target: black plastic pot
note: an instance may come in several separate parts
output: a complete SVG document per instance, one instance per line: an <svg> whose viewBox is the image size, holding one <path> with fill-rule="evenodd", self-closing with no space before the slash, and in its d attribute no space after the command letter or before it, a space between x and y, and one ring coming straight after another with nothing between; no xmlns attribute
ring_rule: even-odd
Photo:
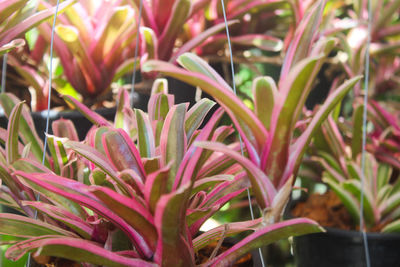
<svg viewBox="0 0 400 267"><path fill-rule="evenodd" d="M362 235L360 232L330 228L326 228L328 232L305 235L294 238L294 251L296 266L301 267L362 267L366 266L366 261ZM371 266L374 267L400 266L400 255L399 251L400 245L400 234L367 233L367 240L370 257Z"/></svg>

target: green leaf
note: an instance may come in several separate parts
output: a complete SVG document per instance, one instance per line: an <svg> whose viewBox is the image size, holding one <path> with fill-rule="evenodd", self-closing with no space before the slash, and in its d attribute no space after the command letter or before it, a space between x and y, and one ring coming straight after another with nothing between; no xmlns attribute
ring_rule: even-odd
<svg viewBox="0 0 400 267"><path fill-rule="evenodd" d="M162 196L157 204L155 216L155 225L157 228L159 237L156 252L154 256L154 261L163 266L174 266L179 267L190 266L194 266L194 256L187 240L187 234L188 236L186 225L186 207L189 194L189 187L180 187L178 190L172 193Z"/></svg>
<svg viewBox="0 0 400 267"><path fill-rule="evenodd" d="M335 193L339 198L351 216L353 221L353 223L358 223L360 218L360 208L358 204L358 200L355 199L353 195L352 195L347 191L343 188L342 188L340 184L332 179L332 178L325 176L321 180L329 185L329 186Z"/></svg>
<svg viewBox="0 0 400 267"><path fill-rule="evenodd" d="M190 140L195 130L199 128L205 117L211 109L215 104L215 102L206 98L203 98L194 105L188 112L186 116L185 125L185 133L186 131L187 140Z"/></svg>
<svg viewBox="0 0 400 267"><path fill-rule="evenodd" d="M264 125L267 130L269 130L271 121L272 113L275 104L276 98L278 95L278 90L274 81L271 77L258 77L253 82L253 91L255 108L255 112L257 116Z"/></svg>
<svg viewBox="0 0 400 267"><path fill-rule="evenodd" d="M11 112L8 125L8 135L6 143L6 154L7 164L11 164L22 156L19 154L18 147L19 125L19 123L24 102L20 102L15 106Z"/></svg>
<svg viewBox="0 0 400 267"><path fill-rule="evenodd" d="M79 238L63 237L51 235L47 235L22 241L11 247L6 251L6 256L14 260L18 259L23 255L29 252L33 252L37 251L37 255L45 255L68 259L79 262L91 263L95 265L99 265L113 267L156 267L156 265L141 259L133 258L122 256L103 248L97 243Z"/></svg>
<svg viewBox="0 0 400 267"><path fill-rule="evenodd" d="M187 148L187 144L186 135L184 129L185 120L186 114L187 104L183 103L173 107L168 114L166 119L161 133L160 144L163 166L166 166L167 164L171 164L170 170L168 175L168 179L167 188L170 192L175 181L178 169L185 153Z"/></svg>
<svg viewBox="0 0 400 267"><path fill-rule="evenodd" d="M0 213L0 233L17 237L26 237L24 238L35 237L45 235L59 235L63 236L76 237L76 234L50 224L34 219L19 215L3 213Z"/></svg>
<svg viewBox="0 0 400 267"><path fill-rule="evenodd" d="M34 155L38 161L42 161L43 151L43 144L36 132L34 124L28 108L26 105L23 105L22 112L21 110L22 116L19 121L19 136L25 144L31 143L31 150ZM0 96L0 103L3 108L6 115L10 117L12 110L16 104L20 102L16 97L11 94L7 93L2 93ZM46 166L50 166L46 156L45 163Z"/></svg>
<svg viewBox="0 0 400 267"><path fill-rule="evenodd" d="M140 110L136 109L135 110L136 120L138 132L138 139L137 143L141 157L146 158L151 158L155 156L155 149L156 151L154 136L152 127L151 123L147 114Z"/></svg>
<svg viewBox="0 0 400 267"><path fill-rule="evenodd" d="M375 224L378 221L375 217L375 211L376 207L374 207L375 202L373 201L373 197L371 196L371 192L367 190L365 190L363 195L364 197L364 208L363 215L367 224L370 226ZM360 200L361 198L361 182L357 180L350 180L343 183L343 188L352 194L355 198L355 199Z"/></svg>
<svg viewBox="0 0 400 267"><path fill-rule="evenodd" d="M236 262L236 260L240 258L249 252L272 243L279 240L295 236L325 231L315 222L311 220L303 218L299 219L294 219L277 223L272 225L267 225L261 228L240 241L231 248L221 254L213 261L211 266L230 266Z"/></svg>
<svg viewBox="0 0 400 267"><path fill-rule="evenodd" d="M396 220L386 225L381 231L383 233L400 233L400 219L399 219L397 220Z"/></svg>

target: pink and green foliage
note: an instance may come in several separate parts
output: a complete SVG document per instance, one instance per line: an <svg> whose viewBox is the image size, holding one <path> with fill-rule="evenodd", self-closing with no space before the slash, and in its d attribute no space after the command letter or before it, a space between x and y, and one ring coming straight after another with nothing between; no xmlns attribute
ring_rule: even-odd
<svg viewBox="0 0 400 267"><path fill-rule="evenodd" d="M237 57L242 57L243 50L256 47L262 50L276 52L281 50L283 43L280 38L281 36L277 33L276 28L288 25L285 21L286 17L284 14L290 14L289 9L290 5L283 1L271 0L267 1L234 0L230 1L225 1L225 10L228 21L238 20L241 22L230 26L230 35L233 48L233 52ZM217 0L210 0L204 10L204 14L199 15L195 14L191 19L190 23L197 27L190 27L187 32L191 36L195 36L202 31L202 26L207 25L217 25L224 22L224 16L221 1ZM222 32L212 36L195 51L202 56L213 56L219 52L224 51L227 39L226 33ZM279 37L273 36L270 32L279 35ZM282 32L287 31L281 28Z"/></svg>
<svg viewBox="0 0 400 267"><path fill-rule="evenodd" d="M363 106L359 105L354 109L352 125L347 125L341 117L335 121L331 116L323 125L320 132L315 141L315 151L313 159L321 164L323 170L322 179L338 196L351 215L356 226L359 222L361 190L364 190L364 207L362 214L366 224L366 230L372 230L386 232L400 232L400 220L399 216L400 204L400 178L398 172L398 155L399 147L392 144L399 137L394 134L398 125L391 115L387 114L376 102L368 108L373 116L374 130L367 135L367 151L365 157L364 184L361 181L363 173L361 166L361 159L362 122ZM387 150L389 143L391 151ZM384 139L385 133L388 139Z"/></svg>
<svg viewBox="0 0 400 267"><path fill-rule="evenodd" d="M25 41L20 38L22 34L46 20L54 15L55 7L50 7L44 10L38 11L38 6L40 1L16 0L0 0L0 56L5 53L9 52L13 49L24 45ZM61 4L59 10L61 11L70 5L74 0L69 0Z"/></svg>
<svg viewBox="0 0 400 267"><path fill-rule="evenodd" d="M371 140L371 144L367 144L367 149L369 152L374 154L377 159L388 164L400 169L400 115L398 111L390 112L384 108L377 101L370 100L368 107L368 117L374 125L374 131L370 135Z"/></svg>
<svg viewBox="0 0 400 267"><path fill-rule="evenodd" d="M70 7L62 14L58 16L56 29L56 35L54 41L54 49L58 57L63 68L63 72L68 81L72 86L83 98L86 103L90 104L97 99L101 99L109 91L112 80L121 76L128 71L132 71L133 67L133 55L132 43L138 31L136 22L134 9L128 5L122 5L121 1L105 1L90 1L78 2ZM50 43L51 31L51 23L39 25L40 35L36 44L38 46L42 46ZM42 50L38 48L34 50Z"/></svg>
<svg viewBox="0 0 400 267"><path fill-rule="evenodd" d="M372 1L371 36L371 41L369 49L370 63L370 95L376 98L386 99L390 100L391 96L396 94L399 88L399 72L398 72L400 61L399 53L400 19L398 12L400 5L400 0L389 0L387 1ZM349 77L353 77L364 72L364 64L367 46L368 30L368 5L366 1L358 0L352 2L353 8L347 8L342 14L340 18L335 18L331 25L327 29L339 33L342 48L346 55L346 59L343 64L344 69ZM357 86L355 92L357 96L361 94L361 86ZM343 17L347 21L343 24Z"/></svg>
<svg viewBox="0 0 400 267"><path fill-rule="evenodd" d="M156 71L184 81L200 88L214 97L230 116L242 137L251 165L263 172L263 180L262 185L252 180L252 187L259 205L264 208L269 206L268 201L274 199L274 195L268 195L270 180L276 190L282 189L296 173L306 148L315 132L331 111L352 88L359 81L360 77L356 77L344 83L336 89L314 115L307 125L307 129L300 135L295 135L297 124L300 120L305 101L311 89L316 76L327 55L335 44L335 39L322 37L317 41L318 29L324 6L324 1L320 1L312 6L299 25L286 56L279 83L275 84L274 80L269 77L261 77L255 80L253 86L255 108L254 112L248 108L236 97L227 83L201 59L192 54L185 54L179 57L178 61L185 69L180 68L164 62L156 61L149 61L142 66L143 71ZM207 149L216 150L217 146L207 145ZM244 165L249 166L247 160Z"/></svg>
<svg viewBox="0 0 400 267"><path fill-rule="evenodd" d="M6 252L6 256L12 259L18 259L27 252L64 258L84 263L112 266L194 266L196 262L196 253L203 247L217 239L243 232L253 232L231 249L215 258L210 258L206 264L216 266L228 266L238 258L251 250L289 236L322 231L316 223L307 219L296 219L283 222L272 220L267 223L258 220L232 223L198 235L199 227L226 203L240 194L250 186L249 179L269 188L261 170L251 163L243 171L231 157L237 156L239 164L248 163L238 152L240 148L236 143L228 146L219 144L234 132L231 126L217 126L223 113L222 109L217 110L203 128L199 130L205 116L215 103L207 99L202 100L188 110L187 104L174 105L174 97L168 94L166 80L157 80L153 87L147 113L129 108L128 93L121 90L115 122L111 123L98 116L73 98L66 96L66 100L76 106L95 124L82 143L73 139L76 135L68 121L60 120L53 125L55 131L60 137L48 136L51 158L49 167L42 166L37 160L31 159L29 146L18 143L18 122L26 115L22 104L16 104L11 113L8 131L3 130L5 148L1 150L2 202L7 205L16 207L28 217L0 213L0 233L13 236L12 245ZM283 205L292 187L286 187L279 191L269 207L279 207L273 212L282 212ZM212 152L203 148L210 142L216 143L222 153ZM35 209L38 213L38 219L33 219ZM35 197L36 193L40 194L40 202ZM227 161L232 162L227 165L219 164Z"/></svg>

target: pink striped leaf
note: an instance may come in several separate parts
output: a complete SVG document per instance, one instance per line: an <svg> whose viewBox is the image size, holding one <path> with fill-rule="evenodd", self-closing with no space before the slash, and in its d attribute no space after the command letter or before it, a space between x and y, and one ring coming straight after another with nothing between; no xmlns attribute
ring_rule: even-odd
<svg viewBox="0 0 400 267"><path fill-rule="evenodd" d="M210 192L209 192L204 200L198 207L210 207L214 205L221 204L221 206L238 194L242 192L250 186L250 182L245 172L238 175L231 181L227 181L219 184Z"/></svg>
<svg viewBox="0 0 400 267"><path fill-rule="evenodd" d="M128 93L124 88L122 88L118 91L117 102L117 106L116 113L114 121L114 127L117 128L121 128L127 130L127 127L124 126L125 122L124 118L125 114L124 110L127 108L130 108L129 94Z"/></svg>
<svg viewBox="0 0 400 267"><path fill-rule="evenodd" d="M177 189L182 185L193 184L197 176L198 171L199 171L207 159L207 152L201 148L191 145L188 150L185 154L181 164L180 165L173 185L173 189ZM208 140L212 137L214 130L221 118L223 113L223 109L218 109L213 115L209 121L196 138L196 140L203 141Z"/></svg>
<svg viewBox="0 0 400 267"><path fill-rule="evenodd" d="M187 52L189 52L196 47L199 46L210 37L223 30L225 30L225 23L223 22L209 28L204 31L203 31L198 35L188 41L183 45L174 53L169 61L171 63L175 63L179 56ZM239 20L232 20L227 22L227 26L231 26L231 25L239 23Z"/></svg>
<svg viewBox="0 0 400 267"><path fill-rule="evenodd" d="M117 169L114 165L110 164L109 159L104 156L99 152L95 149L87 145L78 142L72 141L66 141L63 147L71 149L88 160L96 166L102 170L114 180L118 185L120 189L124 191L125 194L129 194L130 190L126 184L119 178L118 174Z"/></svg>
<svg viewBox="0 0 400 267"><path fill-rule="evenodd" d="M155 225L157 229L159 238L157 244L157 248L154 257L154 261L158 264L165 266L194 266L194 257L192 249L188 239L188 235L186 227L186 207L190 191L189 192L189 187L180 187L178 190L166 195L163 195L158 202L155 212Z"/></svg>
<svg viewBox="0 0 400 267"><path fill-rule="evenodd" d="M355 85L359 81L361 77L357 76L347 81L333 92L326 100L314 116L307 128L290 148L290 158L286 167L284 176L281 182L282 185L289 177L292 173L296 171L300 163L302 157L313 135L330 113L343 98Z"/></svg>
<svg viewBox="0 0 400 267"><path fill-rule="evenodd" d="M18 196L19 196L20 192L24 190L25 188L23 184L17 179L16 178L14 174L12 174L12 170L9 168L12 166L8 166L5 162L0 162L0 168L1 182L3 186L6 185L13 195Z"/></svg>
<svg viewBox="0 0 400 267"><path fill-rule="evenodd" d="M169 111L173 105L173 101L170 101L170 98L174 96L162 93L156 93L158 94L153 94L150 99L148 105L148 114L151 121L164 121ZM162 84L161 82L160 85ZM154 89L154 84L153 87Z"/></svg>
<svg viewBox="0 0 400 267"><path fill-rule="evenodd" d="M167 63L158 61L148 61L143 64L142 69L143 72L157 71L181 80L194 86L198 86L203 90L214 97L218 103L220 103L232 117L236 117L242 121L249 130L245 132L250 135L246 138L253 140L261 147L267 139L267 133L262 124L254 114L245 106L241 100L236 97L230 88L225 86L226 82L220 77L216 81L214 74L211 78L204 73L190 72ZM200 63L202 60L198 58L192 60L193 56L192 54L189 58L187 53L180 56L179 59L181 62L185 60L191 61L201 69L205 66ZM209 73L210 69L206 69L207 73Z"/></svg>
<svg viewBox="0 0 400 267"><path fill-rule="evenodd" d="M135 171L142 179L142 181L145 181L146 174L144 168L139 152L131 139L126 132L121 129L115 130L110 130L104 133L102 140L103 145L108 158L110 160L117 170L122 171L126 169L131 169Z"/></svg>
<svg viewBox="0 0 400 267"><path fill-rule="evenodd" d="M68 162L68 157L65 149L62 143L59 139L52 135L48 135L47 138L48 147L52 158L52 164L53 168L52 168L55 173L59 175L61 174L61 170Z"/></svg>
<svg viewBox="0 0 400 267"><path fill-rule="evenodd" d="M63 97L66 102L70 104L74 107L83 115L90 121L94 124L99 127L104 126L111 126L110 122L109 122L100 115L90 109L71 96L65 95Z"/></svg>
<svg viewBox="0 0 400 267"><path fill-rule="evenodd" d="M271 133L272 135L262 153L261 161L261 165L273 181L276 186L278 185L285 167L287 163L289 155L289 148L292 138L295 125L298 119L296 116L297 110L303 108L304 103L307 95L302 92L307 88L311 88L314 78L319 68L321 57L315 57L305 59L295 66L283 82L280 83L279 100L275 103L275 107L272 113L271 124Z"/></svg>
<svg viewBox="0 0 400 267"><path fill-rule="evenodd" d="M248 159L236 152L230 149L226 146L222 144L214 142L204 142L196 142L195 145L203 148L223 153L231 157L239 163L246 171L248 175L251 182L252 188L258 203L262 209L266 208L270 206L276 194L276 190L267 176L263 172L263 171Z"/></svg>
<svg viewBox="0 0 400 267"><path fill-rule="evenodd" d="M24 104L21 112L22 116L19 123L19 136L25 144L31 143L31 150L35 157L40 161L42 160L43 152L43 143L40 139L36 132L33 120L30 114L29 108ZM9 93L4 93L0 95L0 103L3 108L5 113L7 117L10 117L11 112L15 105L21 101L13 95ZM49 166L48 158L46 157L45 161L45 165Z"/></svg>
<svg viewBox="0 0 400 267"><path fill-rule="evenodd" d="M9 119L8 127L7 130L8 134L5 147L6 151L6 159L8 164L12 164L14 161L18 160L21 156L19 153L18 145L19 127L19 120L20 122L21 113L24 102L19 102L12 110Z"/></svg>
<svg viewBox="0 0 400 267"><path fill-rule="evenodd" d="M84 220L87 218L82 218L74 214L63 208L59 207L49 204L41 202L35 201L23 201L22 204L28 206L32 207L43 213L60 222L64 224L70 228L75 232L84 238L90 240L92 235L93 230L91 226Z"/></svg>
<svg viewBox="0 0 400 267"><path fill-rule="evenodd" d="M279 240L293 236L297 236L311 233L322 232L323 230L317 223L309 219L303 218L298 218L265 226L259 229L242 240L240 241L231 248L217 256L211 263L211 266L231 266L235 261L249 252L262 246L265 246Z"/></svg>
<svg viewBox="0 0 400 267"><path fill-rule="evenodd" d="M149 174L146 180L144 187L143 192L145 199L148 204L151 211L154 214L157 204L161 196L168 193L167 185L168 179L168 174L171 163L165 167Z"/></svg>
<svg viewBox="0 0 400 267"><path fill-rule="evenodd" d="M26 176L31 174L26 173L24 174L26 175L22 175L18 176L18 177L23 184L27 187L41 194L41 196L52 202L56 205L63 207L70 212L80 217L84 217L86 216L86 212L85 211L80 205L75 202L68 199L59 194L53 192L49 192L45 189L33 182L32 182L28 179L26 179ZM27 170L25 168L24 171L20 170L16 171L16 175L19 173L23 173ZM33 197L30 199L33 200L37 198ZM51 175L53 174L47 173L47 175ZM39 173L34 174L39 176Z"/></svg>
<svg viewBox="0 0 400 267"><path fill-rule="evenodd" d="M286 79L289 74L290 70L300 61L308 56L311 50L313 42L317 35L319 31L318 29L320 25L322 17L324 7L326 3L326 0L316 2L312 7L311 7L306 15L305 14L300 23L296 28L295 34L287 52L282 68L280 78L280 83Z"/></svg>
<svg viewBox="0 0 400 267"><path fill-rule="evenodd" d="M189 141L192 135L193 135L194 131L198 129L206 116L214 105L215 105L215 102L206 98L204 98L200 100L187 112L185 122L185 129L187 138Z"/></svg>
<svg viewBox="0 0 400 267"><path fill-rule="evenodd" d="M6 1L2 1L0 4L0 23L2 23L8 18L16 11L23 7L27 1L28 0L10 0Z"/></svg>
<svg viewBox="0 0 400 267"><path fill-rule="evenodd" d="M228 181L232 181L234 177L233 175L224 174L221 174L217 175L200 179L195 181L191 194L193 195L199 192L200 191L205 190L209 188L211 188L217 185L218 184Z"/></svg>
<svg viewBox="0 0 400 267"><path fill-rule="evenodd" d="M209 208L211 211L204 215L192 224L190 228L192 235L194 235L198 232L200 228L205 222L208 219L217 212L220 208L233 199L245 191L250 185L247 176L243 173L237 176L233 181L226 182L217 186L217 188L210 192L198 208L205 209Z"/></svg>
<svg viewBox="0 0 400 267"><path fill-rule="evenodd" d="M143 183L142 179L134 170L130 169L125 169L119 173L120 178L127 184L132 187L132 188L137 195L141 197L143 197L144 184Z"/></svg>
<svg viewBox="0 0 400 267"><path fill-rule="evenodd" d="M12 260L17 260L25 254L29 252L36 252L34 256L44 255L65 258L79 262L84 262L99 265L103 265L113 267L119 267L123 266L128 267L153 267L158 266L145 260L121 256L114 252L112 252L101 247L100 244L91 241L70 237L62 237L55 235L45 235L43 236L29 239L18 243L7 250L6 257Z"/></svg>
<svg viewBox="0 0 400 267"><path fill-rule="evenodd" d="M72 141L79 141L79 138L75 127L72 121L65 119L61 118L51 123L52 124L52 128L54 135L58 137L67 138Z"/></svg>
<svg viewBox="0 0 400 267"><path fill-rule="evenodd" d="M198 174L198 178L212 177L213 176L225 172L237 162L234 160L229 156L225 154L221 154L216 157L211 156L210 158L206 163L200 170ZM230 148L239 153L241 152L240 145L241 144L237 144L236 146Z"/></svg>
<svg viewBox="0 0 400 267"><path fill-rule="evenodd" d="M154 227L154 219L152 215L147 208L142 206L142 204L134 199L123 196L112 190L108 188L97 186L91 186L88 190L100 199L105 205L108 208L114 213L124 220L141 234L146 241L154 250L157 239L157 233Z"/></svg>
<svg viewBox="0 0 400 267"><path fill-rule="evenodd" d="M273 109L278 96L278 90L276 86L275 81L270 77L257 77L253 82L252 93L253 91L254 99L255 113L260 120L263 124L266 129L269 130L270 126Z"/></svg>
<svg viewBox="0 0 400 267"><path fill-rule="evenodd" d="M141 157L146 158L151 158L155 156L155 151L156 149L155 144L154 135L151 123L147 114L142 111L138 109L135 109L136 119L138 134L138 140L137 142L140 154Z"/></svg>
<svg viewBox="0 0 400 267"><path fill-rule="evenodd" d="M266 139L260 140L258 139L258 135L263 134L267 135L266 129L263 126L259 120L242 102L234 93L230 87L220 75L214 70L201 58L191 53L185 53L179 57L178 62L186 69L193 72L206 75L209 79L203 77L199 84L192 79L188 80L184 80L183 77L174 77L183 80L188 83L199 87L214 97L230 116L237 128L240 135L241 135L250 157L254 162L258 162L258 157L256 151L260 151ZM209 83L214 81L218 81L220 87L223 92L218 91L219 88L213 89L214 85ZM251 122L243 118L243 113L251 117ZM257 131L253 130L252 125L259 127ZM219 93L225 94L224 97L219 98ZM234 107L228 106L234 103ZM205 86L200 83L206 82ZM213 90L208 91L208 87ZM168 73L166 74L170 75L172 74Z"/></svg>
<svg viewBox="0 0 400 267"><path fill-rule="evenodd" d="M117 227L121 229L129 238L135 246L139 253L144 256L150 257L153 253L150 247L152 244L147 243L145 238L147 237L145 232L142 232L143 236L137 232L143 230L142 228L134 229L129 223L119 216L113 211L107 208L91 191L92 187L73 180L50 174L30 174L19 171L15 173L23 180L32 184L35 184L43 190L47 190L46 196L51 192L57 195L68 199L75 203L86 207L106 218ZM127 207L135 206L134 199L130 198L129 199ZM120 198L126 199L127 198L113 191ZM141 206L136 206L136 213ZM102 188L103 192L108 188Z"/></svg>
<svg viewBox="0 0 400 267"><path fill-rule="evenodd" d="M24 216L13 214L4 213L0 213L0 233L6 235L28 238L33 237L45 235L57 235L67 237L78 237L75 233L71 232L45 222Z"/></svg>
<svg viewBox="0 0 400 267"><path fill-rule="evenodd" d="M244 232L249 231L254 231L262 226L262 217L254 220L237 222L225 224L212 229L206 232L201 234L193 239L193 244L195 252L196 252L205 247L209 244L218 241L222 236L227 237Z"/></svg>
<svg viewBox="0 0 400 267"><path fill-rule="evenodd" d="M157 17L161 14L169 14L169 16L164 28L159 38L159 44L163 44L158 47L159 51L159 59L164 60L168 60L171 56L173 48L175 44L176 39L181 31L182 30L182 26L186 21L190 13L191 5L192 1L188 0L174 0L171 12L165 13L165 9L170 7L163 5L159 7L163 9L163 12L159 13L155 13ZM161 26L160 24L157 25Z"/></svg>
<svg viewBox="0 0 400 267"><path fill-rule="evenodd" d="M11 41L18 36L23 33L36 26L54 15L56 7L54 7L38 12L26 18L23 18L23 20L18 22L14 27L11 27L7 30L0 33L1 44L10 42ZM75 0L69 0L61 3L58 10L60 12L62 12L72 4L73 4Z"/></svg>
<svg viewBox="0 0 400 267"><path fill-rule="evenodd" d="M167 188L168 192L172 190L175 182L179 166L180 166L187 149L187 142L184 127L187 106L186 102L172 107L167 116L162 129L160 140L160 145L162 164L163 167L171 163L170 169L168 173Z"/></svg>

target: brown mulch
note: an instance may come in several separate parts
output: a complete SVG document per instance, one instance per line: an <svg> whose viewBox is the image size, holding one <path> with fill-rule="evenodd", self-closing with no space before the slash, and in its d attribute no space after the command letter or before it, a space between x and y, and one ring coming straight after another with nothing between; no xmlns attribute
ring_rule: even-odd
<svg viewBox="0 0 400 267"><path fill-rule="evenodd" d="M323 195L319 194L311 194L308 198L306 202L300 202L296 205L292 211L292 215L296 217L306 217L312 219L316 221L322 226L329 227L338 228L346 230L356 230L355 226L350 215L340 200L332 191L329 191Z"/></svg>

